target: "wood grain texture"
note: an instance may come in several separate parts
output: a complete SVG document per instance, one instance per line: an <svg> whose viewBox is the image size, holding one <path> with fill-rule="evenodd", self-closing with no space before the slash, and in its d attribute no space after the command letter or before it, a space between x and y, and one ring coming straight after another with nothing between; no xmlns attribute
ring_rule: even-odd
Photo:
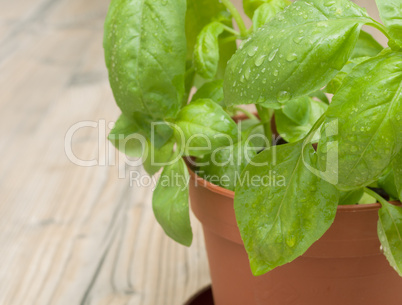
<svg viewBox="0 0 402 305"><path fill-rule="evenodd" d="M181 304L196 291L209 283L208 269L200 225L192 216L195 238L191 248L185 248L168 239L154 219L151 207L152 185L140 187L134 184L130 187L129 172L136 171L145 174L140 166L126 168L117 163L124 158L105 140L110 125L119 115L108 84L102 49L103 22L108 6L108 0L0 0L0 114L0 154L0 305L59 305L89 304L172 305ZM73 153L82 160L98 160L98 165L90 167L79 166L71 162L65 152L65 136L70 127L81 121L96 122L97 128L80 128L72 138ZM126 179L119 178L119 173L126 173Z"/></svg>
<svg viewBox="0 0 402 305"><path fill-rule="evenodd" d="M180 305L193 293L209 283L208 267L200 226L193 216L194 242L191 248L185 248L168 239L154 219L151 207L152 185L146 187L130 186L129 171L144 173L140 166L125 168L116 161L123 159L105 139L109 126L119 115L108 84L102 49L103 23L109 0L0 0L0 128L2 132L0 141L0 305L110 305ZM81 121L96 122L97 128L82 128L75 133L72 141L73 153L82 160L98 160L98 165L91 167L78 166L69 160L65 151L65 136L70 127ZM359 0L375 12L374 0L367 1ZM119 178L119 173L126 173L126 179ZM241 6L241 0L235 0L236 5Z"/></svg>

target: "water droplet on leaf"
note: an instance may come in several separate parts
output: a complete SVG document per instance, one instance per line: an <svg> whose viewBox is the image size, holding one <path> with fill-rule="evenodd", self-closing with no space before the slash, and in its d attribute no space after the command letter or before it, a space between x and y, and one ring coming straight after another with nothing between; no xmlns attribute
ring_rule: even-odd
<svg viewBox="0 0 402 305"><path fill-rule="evenodd" d="M333 6L335 3L335 1L328 1L330 2L325 2L324 5L328 7Z"/></svg>
<svg viewBox="0 0 402 305"><path fill-rule="evenodd" d="M258 49L258 47L256 46L252 46L254 47L250 47L247 52L248 55L252 57L253 56L255 55Z"/></svg>
<svg viewBox="0 0 402 305"><path fill-rule="evenodd" d="M256 59L255 64L257 67L261 66L265 59L266 55L262 55Z"/></svg>
<svg viewBox="0 0 402 305"><path fill-rule="evenodd" d="M245 73L245 77L247 81L248 80L250 76L251 70L252 69L248 68Z"/></svg>
<svg viewBox="0 0 402 305"><path fill-rule="evenodd" d="M297 58L297 54L293 53L289 53L286 59L286 60L290 62L296 60Z"/></svg>
<svg viewBox="0 0 402 305"><path fill-rule="evenodd" d="M268 60L271 61L274 59L278 51L278 49L274 49L269 55Z"/></svg>
<svg viewBox="0 0 402 305"><path fill-rule="evenodd" d="M302 41L304 37L300 36L299 37L295 37L293 40L294 42L298 44Z"/></svg>
<svg viewBox="0 0 402 305"><path fill-rule="evenodd" d="M277 96L277 100L281 103L284 103L290 100L291 96L291 94L289 92L285 91L280 91Z"/></svg>

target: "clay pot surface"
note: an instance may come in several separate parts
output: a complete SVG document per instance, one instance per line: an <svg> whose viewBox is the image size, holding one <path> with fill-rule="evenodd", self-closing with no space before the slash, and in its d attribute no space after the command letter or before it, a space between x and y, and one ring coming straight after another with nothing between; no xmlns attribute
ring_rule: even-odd
<svg viewBox="0 0 402 305"><path fill-rule="evenodd" d="M289 264L279 267L264 275L255 277L251 274L247 254L244 248L236 222L234 208L234 192L212 184L199 177L190 170L191 179L190 190L191 208L203 226L212 282L212 287L215 305L361 305L402 305L402 279L392 268L381 251L377 233L377 225L379 204L339 206L335 220L331 227L305 254Z"/></svg>

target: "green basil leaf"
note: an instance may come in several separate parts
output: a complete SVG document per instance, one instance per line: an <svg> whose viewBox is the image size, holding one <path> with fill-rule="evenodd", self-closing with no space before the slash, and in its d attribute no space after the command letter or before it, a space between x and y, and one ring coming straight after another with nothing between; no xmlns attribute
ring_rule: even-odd
<svg viewBox="0 0 402 305"><path fill-rule="evenodd" d="M393 40L390 45L391 47L394 43L398 46L397 50L398 49L402 48L402 17L401 19L402 11L402 4L400 0L376 0L377 6L378 7L381 19L383 21L389 32L389 34Z"/></svg>
<svg viewBox="0 0 402 305"><path fill-rule="evenodd" d="M268 2L263 4L256 9L252 18L254 30L256 30L262 26L270 21L277 13L282 11L285 7L291 4L291 2L286 0L272 0Z"/></svg>
<svg viewBox="0 0 402 305"><path fill-rule="evenodd" d="M151 116L138 112L134 112L133 116L131 117L121 114L109 136L109 140L119 149L127 154L128 156L137 157L141 156L140 152L143 151L143 143L144 137L149 140L151 140L152 145L159 149L173 136L173 131L165 122L159 121L155 121Z"/></svg>
<svg viewBox="0 0 402 305"><path fill-rule="evenodd" d="M226 7L218 1L214 0L187 0L186 25L187 51L187 59L192 60L193 56L194 48L196 43L197 37L201 31L205 26L213 21L218 21L224 18L230 19L230 14L226 11Z"/></svg>
<svg viewBox="0 0 402 305"><path fill-rule="evenodd" d="M398 199L399 197L399 195L396 187L394 174L392 169L390 169L387 173L380 177L378 181L378 185L384 190L385 190L390 197L394 199Z"/></svg>
<svg viewBox="0 0 402 305"><path fill-rule="evenodd" d="M146 113L155 119L162 119L166 117L174 117L181 106L184 90L184 81L186 57L185 19L186 5L186 0L157 1L149 0L113 0L110 5L105 24L104 43L106 64L109 71L109 78L116 102L126 116L132 117L134 112Z"/></svg>
<svg viewBox="0 0 402 305"><path fill-rule="evenodd" d="M363 187L377 180L383 173L400 150L402 146L402 122L401 118L402 102L402 53L384 52L377 57L367 60L355 67L345 79L342 86L335 95L327 111L327 117L322 130L322 136L319 142L318 149L319 158L321 165L338 162L338 170L333 173L338 182L337 187L342 190L351 190ZM337 143L338 147L337 160L327 160L327 146L329 142ZM336 121L338 125L338 133L330 136L325 136L327 126L331 126Z"/></svg>
<svg viewBox="0 0 402 305"><path fill-rule="evenodd" d="M352 205L356 204L360 201L364 194L364 189L362 188L363 189L353 190L355 191L340 192L339 205Z"/></svg>
<svg viewBox="0 0 402 305"><path fill-rule="evenodd" d="M292 3L291 2L287 0L243 0L243 7L244 11L249 17L249 18L254 20L255 15L260 13L262 12L258 12L258 9L267 4L270 5L273 10L282 7L282 9L288 5Z"/></svg>
<svg viewBox="0 0 402 305"><path fill-rule="evenodd" d="M145 139L140 133L140 129L137 124L134 120L127 117L123 114L121 114L110 133L109 134L108 138L113 145L122 152L128 156L133 157L142 157L146 144Z"/></svg>
<svg viewBox="0 0 402 305"><path fill-rule="evenodd" d="M242 238L250 260L251 269L254 275L260 275L289 262L301 255L316 241L323 235L333 222L337 208L339 192L330 184L319 178L308 170L303 161L314 162L314 150L312 146L306 147L302 153L303 143L297 143L275 146L257 155L246 167L242 173L239 183L236 188L234 203L235 207L236 217Z"/></svg>
<svg viewBox="0 0 402 305"><path fill-rule="evenodd" d="M371 57L359 57L357 58L351 59L343 68L328 84L325 89L327 93L335 94L339 89L341 86L343 81L348 74L352 71L355 66L370 58Z"/></svg>
<svg viewBox="0 0 402 305"><path fill-rule="evenodd" d="M265 135L263 125L262 125L260 120L256 119L248 119L238 122L238 126L240 126L242 132L242 136L246 141L249 140L253 147L255 147L257 151L262 150L266 147L269 146L269 142Z"/></svg>
<svg viewBox="0 0 402 305"><path fill-rule="evenodd" d="M147 145L143 157L143 166L147 173L152 176L156 173L169 162L173 159L174 155L174 151L173 150L175 142L175 138L171 137L161 148L157 148L152 144L150 140L147 140Z"/></svg>
<svg viewBox="0 0 402 305"><path fill-rule="evenodd" d="M138 112L134 112L132 117L133 121L135 121L139 128L141 132L147 139L151 140L151 143L157 148L161 148L171 138L173 134L173 130L163 121L156 121L149 115L142 113Z"/></svg>
<svg viewBox="0 0 402 305"><path fill-rule="evenodd" d="M398 196L394 198L398 198L401 202L402 200L402 151L400 151L396 156L393 161L392 164L393 173L394 173L395 184Z"/></svg>
<svg viewBox="0 0 402 305"><path fill-rule="evenodd" d="M218 70L216 76L217 79L223 79L224 77L227 65L228 62L235 52L236 52L237 48L236 42L234 40L230 41L224 41L224 39L234 35L232 35L232 34L225 31L225 32L220 35L219 38L219 55ZM229 20L223 19L219 20L219 22L227 26L232 28L233 26L231 17L229 14L230 18Z"/></svg>
<svg viewBox="0 0 402 305"><path fill-rule="evenodd" d="M317 121L325 112L328 107L328 105L320 101L314 100L308 97L304 97L293 101L284 105L283 108L275 111L276 125L278 131L282 138L291 143L303 139L308 133Z"/></svg>
<svg viewBox="0 0 402 305"><path fill-rule="evenodd" d="M297 124L301 125L306 124L309 118L311 101L312 99L308 97L303 97L293 101L290 103L286 104L282 107L280 112L292 121Z"/></svg>
<svg viewBox="0 0 402 305"><path fill-rule="evenodd" d="M176 121L175 136L181 148L184 146L184 154L194 156L202 156L211 152L215 149L225 146L229 146L237 143L239 134L237 126L230 116L225 112L221 106L208 99L202 99L194 101L182 108L177 117Z"/></svg>
<svg viewBox="0 0 402 305"><path fill-rule="evenodd" d="M199 164L197 170L197 174L209 181L224 188L234 191L235 189L236 183L239 178L242 171L252 158L256 156L256 151L250 142L242 141L230 146L218 149L211 154L205 156L197 159L195 163Z"/></svg>
<svg viewBox="0 0 402 305"><path fill-rule="evenodd" d="M215 80L206 83L199 88L196 92L192 98L192 102L193 101L200 99L209 99L222 106L222 107L225 106L223 100L224 100L223 89L223 80Z"/></svg>
<svg viewBox="0 0 402 305"><path fill-rule="evenodd" d="M219 55L219 47L218 38L220 34L225 30L222 24L218 22L212 22L203 29L199 35L198 35L194 53L194 63L196 71L201 76L206 79L210 79L214 78L216 74L218 69Z"/></svg>
<svg viewBox="0 0 402 305"><path fill-rule="evenodd" d="M187 59L193 60L194 55L193 54L197 38L203 28L207 25L214 21L217 21L227 26L232 27L232 18L229 12L227 12L226 8L223 4L216 0L187 0L186 28L187 48ZM236 50L236 45L235 41L223 43L220 38L219 43L219 59L217 78L223 78L227 63ZM203 84L204 80L196 76L195 80L197 88L199 83ZM220 37L223 39L231 35L228 33L222 33Z"/></svg>
<svg viewBox="0 0 402 305"><path fill-rule="evenodd" d="M247 16L252 19L255 11L262 5L270 2L268 1L270 0L243 0L243 9Z"/></svg>
<svg viewBox="0 0 402 305"><path fill-rule="evenodd" d="M359 201L358 203L359 205L368 204L372 204L377 203L377 199L370 195L366 193L364 193L362 197Z"/></svg>
<svg viewBox="0 0 402 305"><path fill-rule="evenodd" d="M225 101L229 105L257 103L261 104L266 102L279 104L304 96L321 88L328 83L347 62L353 51L363 24L373 22L364 10L347 0L333 1L329 2L320 0L307 0L305 1L296 1L282 12L278 13L274 19L256 32L249 40L244 42L229 62L226 72L224 85Z"/></svg>
<svg viewBox="0 0 402 305"><path fill-rule="evenodd" d="M193 236L189 216L189 201L188 188L189 174L185 162L181 158L178 161L165 167L160 177L156 188L153 194L152 203L155 216L157 220L164 230L166 234L174 240L186 246L191 246Z"/></svg>
<svg viewBox="0 0 402 305"><path fill-rule="evenodd" d="M378 234L381 243L384 255L386 256L391 266L397 271L400 276L402 276L402 208L399 206L395 206L383 200L381 203L383 205L379 211Z"/></svg>
<svg viewBox="0 0 402 305"><path fill-rule="evenodd" d="M373 57L377 55L384 49L379 42L378 42L368 33L364 31L361 31L356 46L354 50L351 58L364 57L368 56L369 57Z"/></svg>

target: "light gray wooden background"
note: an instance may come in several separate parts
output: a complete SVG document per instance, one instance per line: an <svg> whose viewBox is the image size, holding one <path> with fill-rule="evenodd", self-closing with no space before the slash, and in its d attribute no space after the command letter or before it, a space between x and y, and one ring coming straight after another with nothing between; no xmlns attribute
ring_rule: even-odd
<svg viewBox="0 0 402 305"><path fill-rule="evenodd" d="M105 122L107 128L82 128L74 134L72 147L75 155L83 160L102 159L115 151L105 141L98 150L98 137L104 138L109 131L107 124L118 118L119 112L113 101L104 66L102 45L103 23L109 0L0 0L0 9L0 148L0 305L7 305L54 305L96 304L167 305L182 304L191 294L209 283L208 267L200 228L193 219L195 239L191 249L176 244L167 238L154 219L151 207L151 187L130 187L129 179L118 179L118 165L83 167L73 164L67 157L64 150L64 141L67 130L76 123L82 121Z"/></svg>
<svg viewBox="0 0 402 305"><path fill-rule="evenodd" d="M118 157L106 141L101 141L109 131L108 124L117 118L119 111L114 104L103 62L102 40L103 24L109 0L0 0L0 149L0 305L54 305L96 304L167 305L181 304L192 294L210 282L201 230L197 221L192 217L195 238L192 248L184 248L168 239L154 220L151 208L151 185L147 187L130 186L129 178L119 180L119 173L125 173L124 169L115 164ZM70 127L81 121L95 122L96 128L81 128L74 134L72 145L74 154L82 160L99 160L101 164L90 167L78 166L69 160L65 152L65 136ZM125 171L136 170L142 172L141 167L131 167ZM372 6L373 1L359 1Z"/></svg>

